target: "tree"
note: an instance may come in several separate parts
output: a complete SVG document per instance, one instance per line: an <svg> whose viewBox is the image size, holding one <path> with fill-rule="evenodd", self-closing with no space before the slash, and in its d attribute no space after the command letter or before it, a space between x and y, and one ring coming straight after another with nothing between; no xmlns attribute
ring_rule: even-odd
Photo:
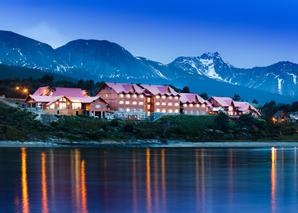
<svg viewBox="0 0 298 213"><path fill-rule="evenodd" d="M206 93L201 93L200 95L203 99L208 100L209 98L208 94Z"/></svg>
<svg viewBox="0 0 298 213"><path fill-rule="evenodd" d="M259 103L258 100L254 99L252 101L253 104L258 104Z"/></svg>
<svg viewBox="0 0 298 213"><path fill-rule="evenodd" d="M235 94L232 99L235 101L240 101L241 99L240 95L239 94Z"/></svg>
<svg viewBox="0 0 298 213"><path fill-rule="evenodd" d="M188 86L187 86L183 87L183 88L181 92L184 93L190 93L190 90Z"/></svg>
<svg viewBox="0 0 298 213"><path fill-rule="evenodd" d="M224 113L220 112L222 113L220 113L216 116L214 120L215 124L219 130L225 131L226 130L229 128L229 116Z"/></svg>

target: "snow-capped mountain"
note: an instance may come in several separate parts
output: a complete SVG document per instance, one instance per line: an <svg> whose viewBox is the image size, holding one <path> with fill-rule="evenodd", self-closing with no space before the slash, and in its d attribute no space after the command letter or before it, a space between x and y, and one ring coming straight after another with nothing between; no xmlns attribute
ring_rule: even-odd
<svg viewBox="0 0 298 213"><path fill-rule="evenodd" d="M297 82L298 70L298 65L290 62L281 62L265 67L257 67L249 69L237 68L230 64L225 62L219 53L205 53L196 57L179 57L169 64L164 64L141 57L135 57L128 51L119 45L108 41L88 40L74 40L61 47L55 49L46 44L23 36L12 32L4 31L0 31L0 63L11 66L17 66L38 69L47 72L58 73L78 79L92 79L96 81L120 81L158 83L167 83L181 87L187 85L195 91L206 92L210 94L223 95L231 95L238 93L249 98L258 96L271 98L284 96L293 97L298 97L298 86Z"/></svg>

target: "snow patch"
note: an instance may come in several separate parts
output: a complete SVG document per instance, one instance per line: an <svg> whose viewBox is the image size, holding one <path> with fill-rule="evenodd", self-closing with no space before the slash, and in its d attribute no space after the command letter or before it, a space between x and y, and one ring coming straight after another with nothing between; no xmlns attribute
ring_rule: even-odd
<svg viewBox="0 0 298 213"><path fill-rule="evenodd" d="M292 73L286 73L289 75L293 77L293 82L296 86L297 80L297 75L296 75Z"/></svg>
<svg viewBox="0 0 298 213"><path fill-rule="evenodd" d="M282 95L282 85L284 80L280 78L277 78L278 84L278 94Z"/></svg>

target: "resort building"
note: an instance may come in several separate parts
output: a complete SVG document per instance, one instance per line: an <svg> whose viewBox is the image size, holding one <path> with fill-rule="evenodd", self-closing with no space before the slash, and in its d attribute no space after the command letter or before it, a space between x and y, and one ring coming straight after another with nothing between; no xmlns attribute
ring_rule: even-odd
<svg viewBox="0 0 298 213"><path fill-rule="evenodd" d="M204 99L197 94L191 93L180 93L180 111L182 114L191 115L205 115L209 113L209 108L210 110L211 105L208 101Z"/></svg>
<svg viewBox="0 0 298 213"><path fill-rule="evenodd" d="M78 88L65 88L59 87L55 88L45 87L39 87L33 94L28 96L25 101L28 107L32 110L40 111L47 114L64 115L86 115L93 116L104 117L105 112L109 111L108 105L104 100L99 97L91 97L87 95L87 92Z"/></svg>
<svg viewBox="0 0 298 213"><path fill-rule="evenodd" d="M146 104L145 108L146 108L147 115L161 114L179 114L180 112L180 96L172 87L168 86L156 85L140 84L140 87L144 89L148 94L146 98Z"/></svg>
<svg viewBox="0 0 298 213"><path fill-rule="evenodd" d="M212 106L212 110L213 114L215 114L221 112L221 111L224 112L230 116L239 116L243 114L252 114L253 116L257 116L257 117L261 115L259 111L257 109L247 102L234 101L232 98L228 97L211 97L209 100Z"/></svg>
<svg viewBox="0 0 298 213"><path fill-rule="evenodd" d="M146 106L147 96L150 96L147 91L136 84L118 83L104 83L97 92L97 96L102 98L109 104L111 111L114 111L114 116L118 118L135 119L140 120L145 119L147 107Z"/></svg>

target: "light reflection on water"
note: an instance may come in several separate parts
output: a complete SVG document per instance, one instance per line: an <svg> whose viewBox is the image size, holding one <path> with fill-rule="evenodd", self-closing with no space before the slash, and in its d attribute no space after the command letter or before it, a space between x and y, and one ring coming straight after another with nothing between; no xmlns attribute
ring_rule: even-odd
<svg viewBox="0 0 298 213"><path fill-rule="evenodd" d="M298 206L297 195L297 149L265 149L261 150L247 149L151 149L47 149L26 148L16 149L0 149L0 188L0 212L41 212L45 213L52 212L129 212L168 213L175 212L273 212L295 212Z"/></svg>

